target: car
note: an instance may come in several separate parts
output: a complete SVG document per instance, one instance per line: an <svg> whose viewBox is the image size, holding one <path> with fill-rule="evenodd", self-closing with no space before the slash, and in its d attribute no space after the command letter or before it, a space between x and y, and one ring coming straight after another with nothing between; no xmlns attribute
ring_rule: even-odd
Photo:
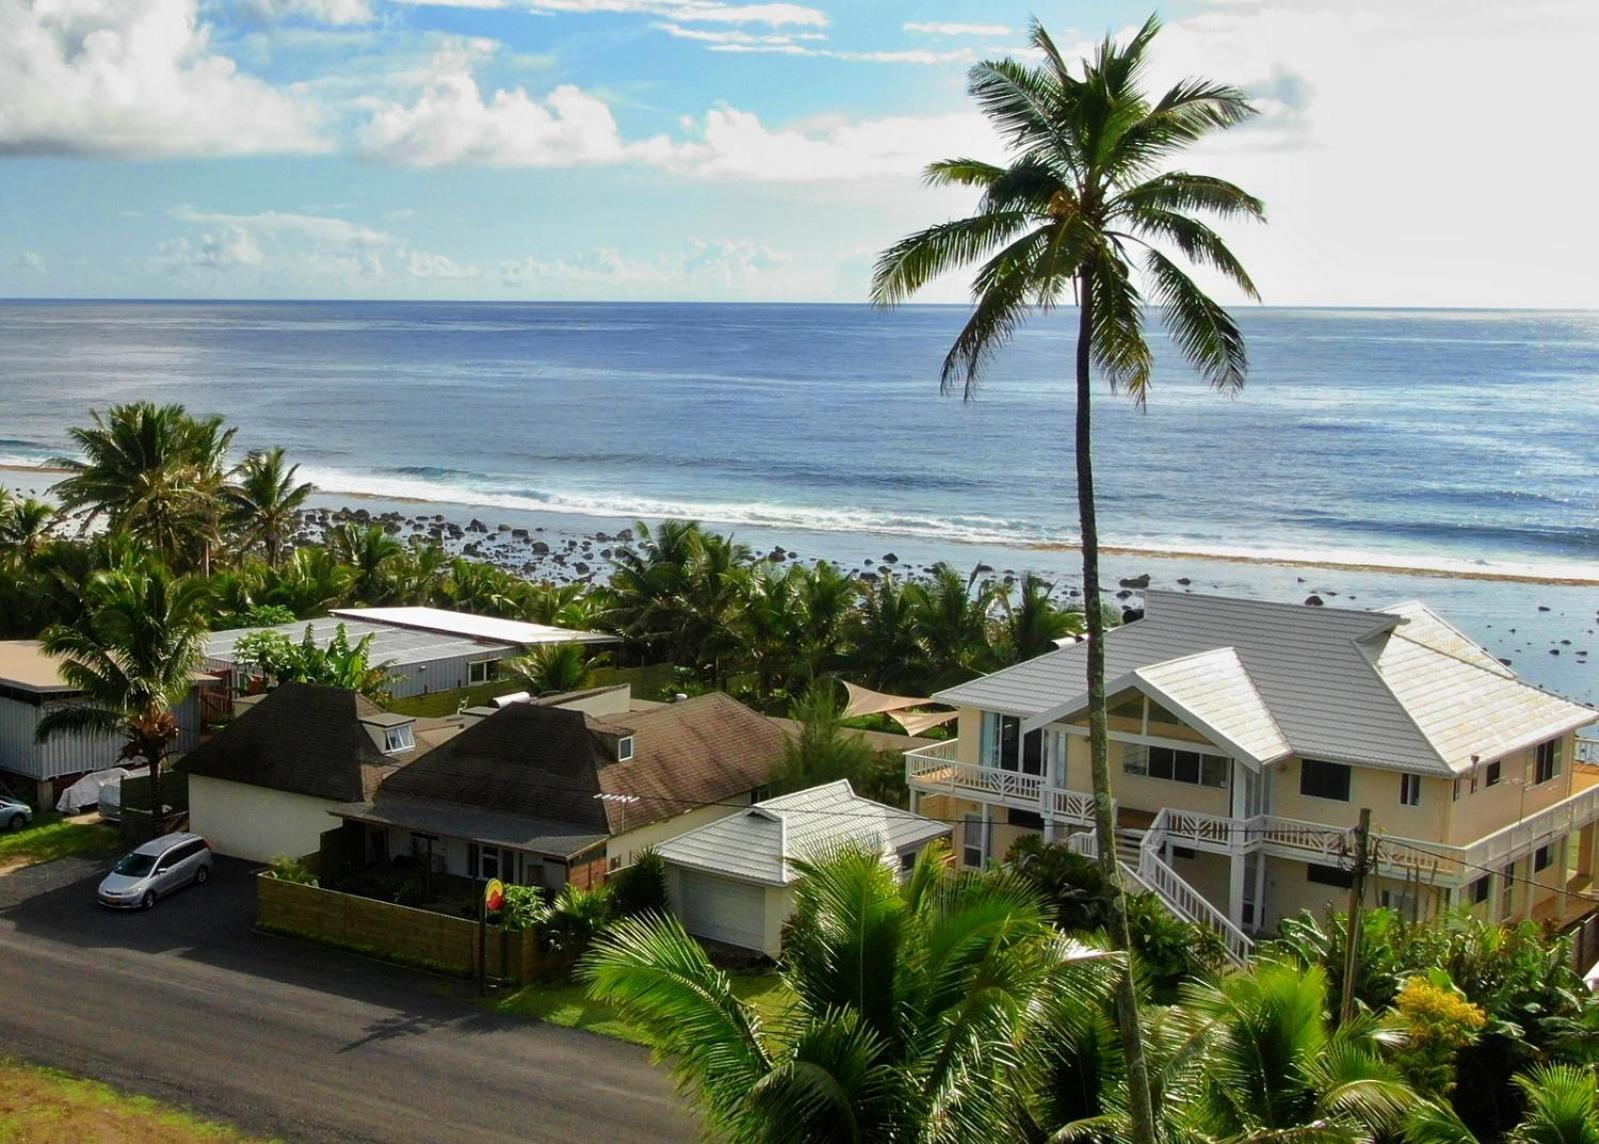
<svg viewBox="0 0 1599 1144"><path fill-rule="evenodd" d="M209 844L199 835L188 832L173 832L147 842L120 859L100 884L97 893L100 904L111 908L148 910L162 897L189 884L204 884L209 878L213 861Z"/></svg>
<svg viewBox="0 0 1599 1144"><path fill-rule="evenodd" d="M0 794L0 830L19 831L32 822L33 812L29 805L12 797Z"/></svg>

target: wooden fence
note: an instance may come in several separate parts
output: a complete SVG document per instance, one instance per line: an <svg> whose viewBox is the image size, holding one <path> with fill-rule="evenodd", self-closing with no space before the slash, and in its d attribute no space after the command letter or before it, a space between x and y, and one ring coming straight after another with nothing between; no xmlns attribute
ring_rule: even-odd
<svg viewBox="0 0 1599 1144"><path fill-rule="evenodd" d="M474 921L279 879L264 873L257 875L257 927L270 932L302 937L414 966L467 976L478 972L479 926ZM499 926L488 926L484 944L488 976L526 982L539 970L538 946L531 933L503 931Z"/></svg>

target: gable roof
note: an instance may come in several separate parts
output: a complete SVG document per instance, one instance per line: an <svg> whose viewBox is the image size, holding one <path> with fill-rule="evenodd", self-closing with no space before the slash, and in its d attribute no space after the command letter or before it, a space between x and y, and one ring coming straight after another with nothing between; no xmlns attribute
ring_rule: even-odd
<svg viewBox="0 0 1599 1144"><path fill-rule="evenodd" d="M793 860L816 857L843 845L860 844L877 848L886 857L950 833L951 826L853 794L848 780L841 780L767 800L661 844L659 851L667 862L773 885L785 885L798 879Z"/></svg>
<svg viewBox="0 0 1599 1144"><path fill-rule="evenodd" d="M784 735L774 724L723 693L711 693L678 703L601 717L536 703L514 703L478 721L385 781L372 801L380 809L391 799L423 800L518 816L599 836L619 834L712 803L743 797L769 780L783 753ZM635 754L630 762L613 762L611 740L632 735Z"/></svg>
<svg viewBox="0 0 1599 1144"><path fill-rule="evenodd" d="M1410 771L1454 774L1469 769L1474 754L1484 761L1593 721L1599 713L1521 681L1496 659L1423 606L1411 603L1384 612L1326 608L1157 591L1147 592L1145 618L1106 633L1107 694L1131 686L1165 695L1191 722L1261 763L1290 752ZM1018 715L1031 721L1060 718L1085 708L1086 645L1078 644L938 693L936 700Z"/></svg>
<svg viewBox="0 0 1599 1144"><path fill-rule="evenodd" d="M218 733L185 755L176 765L187 773L343 802L369 797L382 778L415 754L385 755L374 743L361 718L385 714L377 704L353 691L313 684L285 683L248 707Z"/></svg>

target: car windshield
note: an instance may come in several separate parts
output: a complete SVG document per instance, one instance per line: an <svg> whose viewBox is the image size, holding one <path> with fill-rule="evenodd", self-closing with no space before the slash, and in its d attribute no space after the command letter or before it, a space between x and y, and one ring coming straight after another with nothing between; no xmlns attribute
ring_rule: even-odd
<svg viewBox="0 0 1599 1144"><path fill-rule="evenodd" d="M157 856L141 853L132 853L121 859L114 867L114 873L125 876L136 877L147 874L153 869Z"/></svg>

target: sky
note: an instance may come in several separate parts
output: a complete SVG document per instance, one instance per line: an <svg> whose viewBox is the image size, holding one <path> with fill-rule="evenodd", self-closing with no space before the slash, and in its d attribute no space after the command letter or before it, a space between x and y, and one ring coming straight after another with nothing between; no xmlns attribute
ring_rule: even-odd
<svg viewBox="0 0 1599 1144"><path fill-rule="evenodd" d="M1125 35L1149 14L1149 4L1114 0L318 0L0 0L0 297L321 298L865 301L874 256L901 235L971 208L967 193L921 186L925 163L954 155L1002 160L1005 151L966 95L966 71L979 60L1026 55L1028 22L1038 17L1073 58L1105 34ZM1597 0L1177 0L1164 4L1149 82L1157 87L1197 73L1244 87L1261 114L1202 146L1183 165L1231 178L1266 200L1269 222L1225 228L1269 305L1599 308L1599 213L1588 209L1599 168L1585 111L1599 20ZM952 276L929 287L925 301L965 301L966 279Z"/></svg>

